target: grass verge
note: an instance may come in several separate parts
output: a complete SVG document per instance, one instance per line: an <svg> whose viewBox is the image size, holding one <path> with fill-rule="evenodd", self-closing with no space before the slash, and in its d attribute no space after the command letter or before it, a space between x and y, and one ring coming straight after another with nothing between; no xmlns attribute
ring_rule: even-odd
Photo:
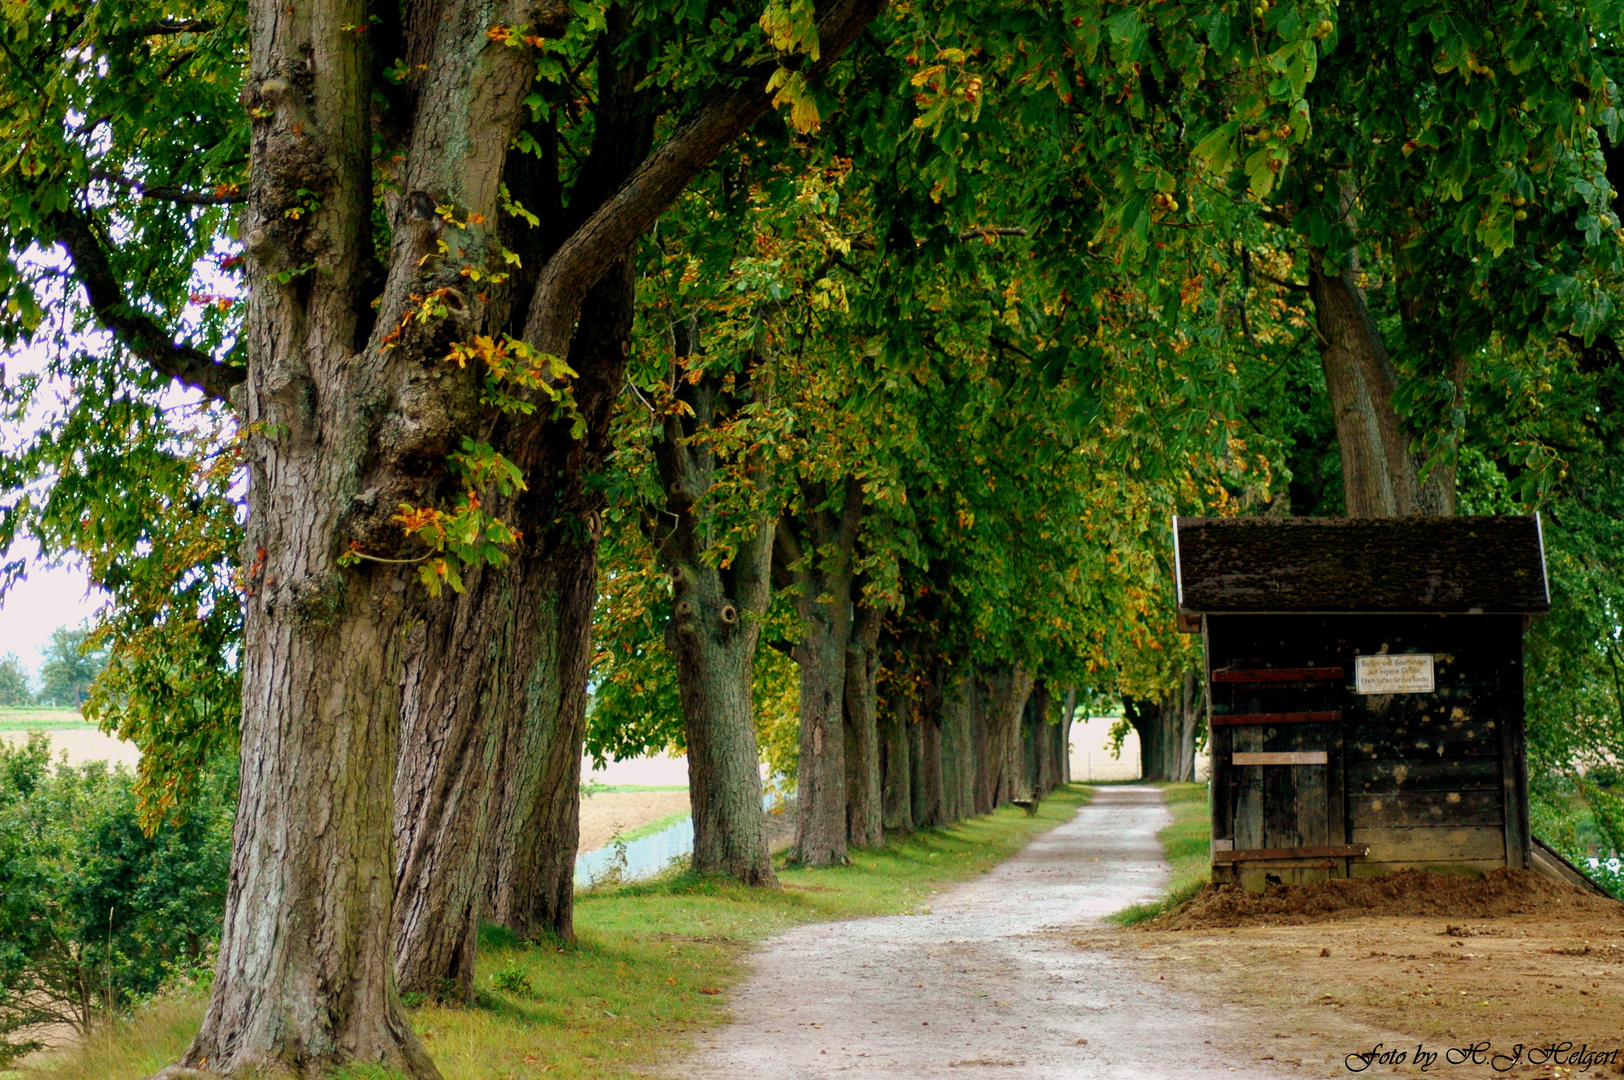
<svg viewBox="0 0 1624 1080"><path fill-rule="evenodd" d="M1172 871L1168 888L1159 899L1130 906L1109 916L1109 920L1125 926L1133 925L1156 917L1192 899L1210 879L1210 814L1207 785L1203 783L1169 783L1160 785L1174 822L1157 833Z"/></svg>
<svg viewBox="0 0 1624 1080"><path fill-rule="evenodd" d="M70 730L98 730L95 724L85 720L77 711L65 709L0 708L0 732L20 732Z"/></svg>
<svg viewBox="0 0 1624 1080"><path fill-rule="evenodd" d="M414 1010L413 1021L447 1080L577 1080L642 1076L644 1067L672 1061L686 1051L692 1031L726 1022L726 992L739 981L750 944L798 924L868 915L916 913L942 886L980 874L1019 850L1031 837L1067 820L1088 798L1087 788L1073 784L1050 795L1031 818L1012 806L953 826L900 837L879 849L854 851L848 866L818 869L780 869L781 891L752 890L725 881L688 875L582 893L576 906L577 944L524 944L493 928L482 934L475 1004L466 1008L427 1006ZM180 1055L201 1017L203 1002L193 998L161 1002L162 1015L183 1015L185 1023L143 1025L129 1037L42 1062L24 1074L30 1080L139 1080Z"/></svg>
<svg viewBox="0 0 1624 1080"><path fill-rule="evenodd" d="M663 831L689 818L691 814L686 810L665 816L618 834L611 841L611 845L617 841L628 843Z"/></svg>

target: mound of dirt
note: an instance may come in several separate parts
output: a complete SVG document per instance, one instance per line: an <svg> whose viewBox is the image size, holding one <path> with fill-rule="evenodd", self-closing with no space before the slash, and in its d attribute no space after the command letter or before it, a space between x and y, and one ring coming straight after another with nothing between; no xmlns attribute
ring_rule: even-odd
<svg viewBox="0 0 1624 1080"><path fill-rule="evenodd" d="M1432 916L1483 918L1513 915L1536 915L1554 918L1599 917L1624 920L1624 906L1532 871L1503 869L1485 872L1481 877L1412 869L1380 877L1339 879L1304 885L1274 885L1258 895L1232 885L1209 885L1188 903L1141 925L1148 930L1194 930L1248 926L1292 925L1343 920L1366 916Z"/></svg>

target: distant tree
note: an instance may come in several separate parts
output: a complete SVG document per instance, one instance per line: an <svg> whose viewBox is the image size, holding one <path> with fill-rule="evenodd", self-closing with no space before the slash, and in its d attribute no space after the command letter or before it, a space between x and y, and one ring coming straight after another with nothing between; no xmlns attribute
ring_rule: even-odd
<svg viewBox="0 0 1624 1080"><path fill-rule="evenodd" d="M31 688L29 673L14 652L0 656L0 707L18 708L33 705L35 701Z"/></svg>
<svg viewBox="0 0 1624 1080"><path fill-rule="evenodd" d="M87 630L62 627L54 631L49 644L42 649L46 658L41 670L43 686L38 700L51 702L58 706L80 707L88 693L91 685L104 669L107 661L105 650L86 650Z"/></svg>

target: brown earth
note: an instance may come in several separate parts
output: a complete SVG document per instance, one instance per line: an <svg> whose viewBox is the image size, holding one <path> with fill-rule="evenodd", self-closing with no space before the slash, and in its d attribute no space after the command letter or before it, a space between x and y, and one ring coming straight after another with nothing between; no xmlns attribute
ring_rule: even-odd
<svg viewBox="0 0 1624 1080"><path fill-rule="evenodd" d="M580 813L580 852L585 853L608 845L616 834L629 831L672 814L686 812L690 809L689 795L686 790L670 791L595 793L588 795L583 791Z"/></svg>
<svg viewBox="0 0 1624 1080"><path fill-rule="evenodd" d="M1624 1076L1624 906L1525 872L1496 872L1480 878L1409 872L1382 879L1360 879L1272 889L1262 897L1211 887L1182 910L1129 934L1080 940L1078 945L1107 949L1157 982L1244 1010L1250 1023L1226 1044L1232 1055L1247 1053L1260 1069L1289 1066L1300 1075L1404 1075L1453 1077ZM1367 1063L1352 1055L1371 1050L1403 1052L1405 1060ZM1424 1069L1416 1062L1416 1045L1440 1057Z"/></svg>

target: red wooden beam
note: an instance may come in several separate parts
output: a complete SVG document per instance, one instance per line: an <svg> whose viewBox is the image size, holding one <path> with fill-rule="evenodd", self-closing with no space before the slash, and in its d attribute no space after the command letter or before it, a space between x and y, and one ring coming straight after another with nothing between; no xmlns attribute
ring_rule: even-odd
<svg viewBox="0 0 1624 1080"><path fill-rule="evenodd" d="M1210 719L1213 726L1263 726L1279 724L1308 723L1322 723L1339 722L1342 718L1341 710L1329 711L1214 715Z"/></svg>
<svg viewBox="0 0 1624 1080"><path fill-rule="evenodd" d="M1213 862L1220 864L1266 860L1344 858L1366 856L1369 851L1369 845L1347 845L1295 848L1212 851Z"/></svg>
<svg viewBox="0 0 1624 1080"><path fill-rule="evenodd" d="M1255 683L1341 680L1346 676L1343 667L1317 667L1311 668L1220 669L1212 671L1212 682L1243 683Z"/></svg>

